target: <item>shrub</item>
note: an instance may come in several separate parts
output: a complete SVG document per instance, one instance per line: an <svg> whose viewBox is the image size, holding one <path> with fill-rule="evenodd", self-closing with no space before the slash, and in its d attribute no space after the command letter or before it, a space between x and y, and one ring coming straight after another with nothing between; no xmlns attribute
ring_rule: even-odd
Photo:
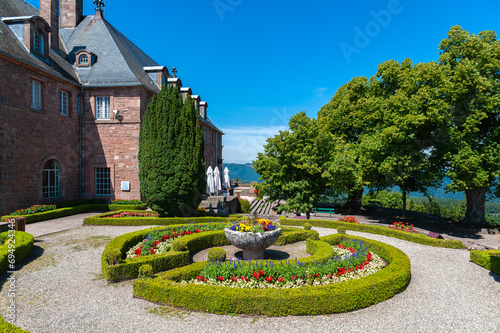
<svg viewBox="0 0 500 333"><path fill-rule="evenodd" d="M291 315L314 315L336 313L350 311L372 305L385 300L404 290L410 281L411 273L411 266L409 258L401 250L380 242L356 237L348 236L349 239L359 239L363 241L375 252L381 256L389 263L387 267L374 274L364 278L331 285L286 289L243 289L178 283L182 280L196 278L207 263L198 263L159 274L155 279L145 280L135 280L133 287L134 295L145 298L151 301L159 302L187 308L193 310L223 314L234 313L254 315L280 316ZM332 235L321 239L324 241L308 241L308 251L322 251L328 248L333 250L331 245L338 244L346 236L340 235Z"/></svg>
<svg viewBox="0 0 500 333"><path fill-rule="evenodd" d="M346 234L346 228L342 226L338 226L337 228L337 232L340 234Z"/></svg>
<svg viewBox="0 0 500 333"><path fill-rule="evenodd" d="M226 260L226 252L223 248L217 247L215 248L213 248L209 249L208 254L208 261L215 261L222 262Z"/></svg>
<svg viewBox="0 0 500 333"><path fill-rule="evenodd" d="M11 324L0 315L0 332L5 333L31 333L16 326Z"/></svg>
<svg viewBox="0 0 500 333"><path fill-rule="evenodd" d="M500 250L471 250L470 253L470 259L477 264L485 268L498 275L500 275Z"/></svg>
<svg viewBox="0 0 500 333"><path fill-rule="evenodd" d="M64 201L56 204L57 208L74 207L74 206L85 205L94 204L107 205L107 203L105 199L75 199L77 200Z"/></svg>
<svg viewBox="0 0 500 333"><path fill-rule="evenodd" d="M108 216L122 213L124 211L115 211L117 212L107 213L86 218L85 218L83 223L89 225L116 225L129 226L152 225L165 225L163 226L172 225L188 224L205 223L212 223L216 222L223 223L229 223L239 221L241 218L213 217L201 217L179 218L176 217L172 218L144 217L114 218L106 218Z"/></svg>
<svg viewBox="0 0 500 333"><path fill-rule="evenodd" d="M303 228L306 230L310 230L312 227L313 226L309 223L304 223Z"/></svg>
<svg viewBox="0 0 500 333"><path fill-rule="evenodd" d="M275 243L275 245L281 246L287 244L295 243L301 241L309 239L315 240L319 240L319 233L314 230L305 230L297 229L293 228L293 229L282 227L282 233Z"/></svg>
<svg viewBox="0 0 500 333"><path fill-rule="evenodd" d="M316 227L335 228L342 226L349 230L365 232L384 235L389 237L393 237L421 244L432 246L459 249L464 248L462 241L447 239L448 240L430 238L422 234L410 233L402 231L396 230L381 226L367 225L365 224L324 220L310 220L310 223ZM282 225L292 225L299 226L304 224L304 221L293 219L287 219L282 221Z"/></svg>
<svg viewBox="0 0 500 333"><path fill-rule="evenodd" d="M249 214L251 211L251 204L248 200L244 199L239 199L240 206L241 210L241 212L245 214Z"/></svg>
<svg viewBox="0 0 500 333"><path fill-rule="evenodd" d="M120 199L116 199L111 201L111 205L141 205L144 203L140 200L130 200Z"/></svg>
<svg viewBox="0 0 500 333"><path fill-rule="evenodd" d="M15 231L14 239L15 241L15 247L14 251L15 263L16 265L22 262L25 258L31 254L33 247L34 239L33 235L25 232L19 231ZM0 239L2 242L0 245L4 245L0 249L0 272L7 270L9 266L9 247L3 244L5 241L10 238L9 232L0 233Z"/></svg>
<svg viewBox="0 0 500 333"><path fill-rule="evenodd" d="M143 264L139 269L139 277L143 278L147 278L155 276L154 275L152 266L148 264Z"/></svg>

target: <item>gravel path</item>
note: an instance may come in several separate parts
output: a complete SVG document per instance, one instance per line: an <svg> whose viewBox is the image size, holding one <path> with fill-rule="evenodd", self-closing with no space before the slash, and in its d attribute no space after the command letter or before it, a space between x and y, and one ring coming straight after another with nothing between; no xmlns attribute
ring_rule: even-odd
<svg viewBox="0 0 500 333"><path fill-rule="evenodd" d="M362 332L500 332L500 276L493 274L469 261L469 252L465 250L434 248L383 236L353 232L353 234L382 241L401 249L410 257L412 265L412 280L407 290L386 301L367 308L348 313L309 317L285 317L275 318L213 315L159 307L148 302L132 298L132 281L108 285L100 276L100 260L105 244L118 235L138 230L144 227L106 227L86 226L71 230L37 238L35 253L36 258L22 267L16 275L17 308L18 312L17 325L32 332L120 332L271 332L327 332L331 331ZM4 311L7 292L5 287L0 294L2 312ZM333 233L332 229L315 228L322 235Z"/></svg>

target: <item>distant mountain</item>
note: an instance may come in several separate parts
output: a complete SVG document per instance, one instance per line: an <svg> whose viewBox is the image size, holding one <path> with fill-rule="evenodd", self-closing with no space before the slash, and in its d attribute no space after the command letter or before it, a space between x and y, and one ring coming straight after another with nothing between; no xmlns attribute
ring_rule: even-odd
<svg viewBox="0 0 500 333"><path fill-rule="evenodd" d="M224 168L227 167L229 171L229 175L232 180L236 179L237 176L239 180L249 183L253 181L258 181L259 176L254 169L253 164L249 163L245 164L229 163L224 163Z"/></svg>

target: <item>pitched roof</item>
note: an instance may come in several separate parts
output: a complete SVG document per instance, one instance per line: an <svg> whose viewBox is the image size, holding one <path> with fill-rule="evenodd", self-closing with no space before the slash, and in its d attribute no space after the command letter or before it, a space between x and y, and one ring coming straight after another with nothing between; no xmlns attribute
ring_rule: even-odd
<svg viewBox="0 0 500 333"><path fill-rule="evenodd" d="M156 93L161 90L145 71L144 67L158 66L158 64L148 56L114 27L99 15L87 16L76 28L64 29L59 30L69 56L70 63L75 63L75 53L83 49L96 55L97 59L91 67L76 67L76 71L82 83L86 87L131 86L135 86L142 85Z"/></svg>
<svg viewBox="0 0 500 333"><path fill-rule="evenodd" d="M0 0L0 17L9 17L28 16L32 16L39 15L39 10L24 1L20 0Z"/></svg>

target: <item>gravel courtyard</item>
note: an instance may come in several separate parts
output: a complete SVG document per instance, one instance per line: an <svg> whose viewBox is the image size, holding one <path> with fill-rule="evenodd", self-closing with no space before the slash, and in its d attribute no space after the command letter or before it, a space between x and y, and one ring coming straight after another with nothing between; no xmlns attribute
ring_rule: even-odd
<svg viewBox="0 0 500 333"><path fill-rule="evenodd" d="M500 277L469 261L469 251L430 247L383 236L347 231L353 234L381 241L401 249L409 256L412 266L412 279L407 290L386 301L370 307L349 313L306 317L282 317L276 318L221 315L194 312L158 306L132 297L132 281L108 285L102 277L100 267L101 254L106 244L116 236L145 228L140 227L82 226L71 230L36 238L34 253L16 273L17 325L31 332L104 332L108 333L145 332L325 332L333 331L360 332L500 332ZM5 308L7 293L4 287L0 293L2 314ZM322 236L336 231L332 229L315 228Z"/></svg>

